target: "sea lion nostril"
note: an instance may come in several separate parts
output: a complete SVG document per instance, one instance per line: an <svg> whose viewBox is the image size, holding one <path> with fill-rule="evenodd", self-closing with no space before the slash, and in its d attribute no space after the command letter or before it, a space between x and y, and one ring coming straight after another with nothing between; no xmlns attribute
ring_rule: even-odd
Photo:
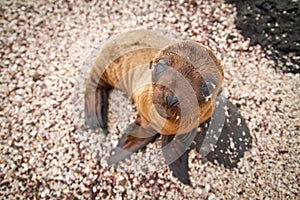
<svg viewBox="0 0 300 200"><path fill-rule="evenodd" d="M166 100L167 105L169 108L174 106L175 105L179 102L177 97L172 94L167 94L165 98Z"/></svg>

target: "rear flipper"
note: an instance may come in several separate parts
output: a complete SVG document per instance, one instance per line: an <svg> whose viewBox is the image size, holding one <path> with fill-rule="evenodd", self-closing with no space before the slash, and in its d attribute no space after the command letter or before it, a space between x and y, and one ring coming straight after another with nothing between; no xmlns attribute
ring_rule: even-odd
<svg viewBox="0 0 300 200"><path fill-rule="evenodd" d="M155 140L157 135L159 135L153 130L149 130L142 127L134 123L131 123L120 140L116 148L112 150L111 155L108 160L108 164L111 165L123 160L128 157L135 152L144 147L149 143Z"/></svg>
<svg viewBox="0 0 300 200"><path fill-rule="evenodd" d="M179 135L173 136L175 135L162 135L162 152L166 162L173 173L175 177L176 177L183 183L189 185L191 184L188 172L189 168L188 163L188 153L189 147L193 141L195 137L197 132L196 129L195 129L190 132L186 134Z"/></svg>
<svg viewBox="0 0 300 200"><path fill-rule="evenodd" d="M108 115L108 100L109 92L111 88L98 84L98 85L94 87L90 86L87 86L85 93L85 117L86 123L90 128L95 129L100 127L102 128L105 135L109 134L108 133L107 127Z"/></svg>

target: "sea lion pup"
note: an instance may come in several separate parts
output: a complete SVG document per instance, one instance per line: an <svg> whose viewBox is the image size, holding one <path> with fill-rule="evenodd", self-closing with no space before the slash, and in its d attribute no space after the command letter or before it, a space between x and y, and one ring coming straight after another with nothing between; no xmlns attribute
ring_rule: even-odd
<svg viewBox="0 0 300 200"><path fill-rule="evenodd" d="M134 123L127 128L126 132L120 140L117 148L113 150L108 162L112 164L124 159L156 138L157 134L162 134L162 146L165 151L164 156L173 173L185 184L189 184L187 160L187 150L195 137L198 126L210 118L213 112L216 98L221 88L224 75L223 70L219 61L211 50L193 41L180 41L163 35L157 32L148 30L134 30L116 36L110 39L103 45L86 82L85 99L85 111L86 123L93 128L101 127L107 135L108 105L108 97L110 89L117 88L129 94L137 107L138 114ZM175 148L175 152L170 150Z"/></svg>

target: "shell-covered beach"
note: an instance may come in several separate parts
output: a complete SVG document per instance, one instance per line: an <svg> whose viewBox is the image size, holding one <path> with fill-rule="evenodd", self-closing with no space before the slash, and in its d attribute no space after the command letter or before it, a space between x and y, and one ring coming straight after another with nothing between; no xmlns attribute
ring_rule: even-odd
<svg viewBox="0 0 300 200"><path fill-rule="evenodd" d="M300 93L299 58L299 35L290 42L289 37L272 37L292 44L277 51L271 42L262 43L263 38L247 37L246 30L241 30L241 18L240 5L221 0L205 1L116 1L104 0L102 1L0 1L0 30L0 99L0 199L210 199L298 199L300 191L299 177L300 173ZM93 131L84 127L83 100L84 82L88 75L92 63L103 41L116 34L139 28L158 30L177 37L196 41L211 48L221 60L225 75L223 90L224 95L237 106L249 127L252 138L252 148L246 152L237 167L229 169L208 162L202 163L199 154L192 150L189 155L190 174L192 186L187 186L181 183L172 175L159 152L160 140L156 141L118 165L108 166L107 159L109 151L114 147L129 123L133 121L136 110L127 96L119 91L113 91L110 97L109 124L109 135L106 139L100 131ZM300 32L296 25L294 29L288 29L289 33ZM286 15L300 11L289 8ZM290 1L295 5L299 5L299 1ZM281 31L265 32L279 34ZM264 7L257 4L258 10Z"/></svg>

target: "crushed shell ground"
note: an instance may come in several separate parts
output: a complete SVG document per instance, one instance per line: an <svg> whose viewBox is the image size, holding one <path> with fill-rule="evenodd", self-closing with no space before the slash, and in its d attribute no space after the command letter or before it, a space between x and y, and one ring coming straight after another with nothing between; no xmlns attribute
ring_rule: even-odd
<svg viewBox="0 0 300 200"><path fill-rule="evenodd" d="M299 74L284 73L274 70L275 62L267 56L259 45L251 46L249 41L244 39L235 25L236 10L234 4L226 4L223 0L185 2L181 1L105 1L57 1L53 2L39 1L0 1L0 99L0 199L210 199L299 199L299 181L300 139L299 135L300 113L300 82ZM133 121L135 110L127 96L117 90L113 92L110 99L110 116L109 125L110 135L105 139L100 130L95 132L84 128L82 98L83 84L95 54L103 41L112 35L135 28L145 28L158 29L182 38L188 38L199 42L212 48L221 60L225 71L224 94L238 106L249 127L253 140L253 146L244 156L237 168L228 169L208 163L201 163L199 155L195 151L190 152L189 162L192 187L183 185L174 177L165 164L159 150L159 140L120 164L108 167L106 160L110 149L116 146L118 139L129 123Z"/></svg>

